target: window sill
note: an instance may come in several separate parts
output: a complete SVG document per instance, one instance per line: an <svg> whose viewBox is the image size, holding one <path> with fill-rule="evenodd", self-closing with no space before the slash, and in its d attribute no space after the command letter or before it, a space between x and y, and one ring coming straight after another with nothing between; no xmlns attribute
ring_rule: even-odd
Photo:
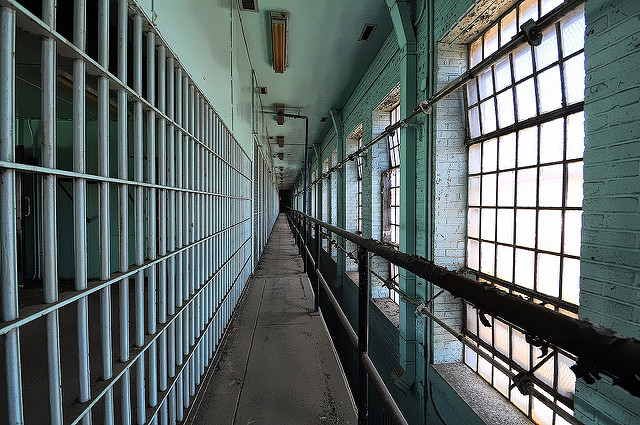
<svg viewBox="0 0 640 425"><path fill-rule="evenodd" d="M528 418L482 378L462 363L433 364L432 367L438 374L476 415L482 423L490 425L497 424L524 425L533 425Z"/></svg>

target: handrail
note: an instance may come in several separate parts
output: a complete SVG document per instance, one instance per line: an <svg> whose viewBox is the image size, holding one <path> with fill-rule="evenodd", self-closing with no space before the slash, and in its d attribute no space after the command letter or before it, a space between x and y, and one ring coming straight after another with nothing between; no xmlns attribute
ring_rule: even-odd
<svg viewBox="0 0 640 425"><path fill-rule="evenodd" d="M307 248L306 238L300 232L298 225L306 226L306 222L302 220L296 226L289 214L286 215L294 233L295 241L305 262L310 261L314 264L315 276L312 281L314 294L314 304L317 312L319 305L319 288L321 284L349 338L352 344L358 351L358 362L359 366L357 399L358 425L368 424L368 378L371 378L374 387L379 395L389 414L397 425L409 425L368 354L368 308L369 300L368 280L366 270L359 266L360 272L358 311L358 335L354 330L344 312L333 294L319 268L320 256L320 226L316 223L315 229L316 233L316 259ZM362 248L359 253L366 259L367 253Z"/></svg>
<svg viewBox="0 0 640 425"><path fill-rule="evenodd" d="M293 214L314 223L372 253L387 260L467 301L483 312L503 319L521 328L539 340L567 351L577 357L577 364L571 368L577 376L589 384L594 383L601 373L610 376L615 384L624 388L632 395L640 397L640 345L637 339L622 336L609 329L598 326L584 319L575 319L515 295L504 292L489 284L482 283L440 266L421 257L409 254L390 248L378 241L362 237L291 209Z"/></svg>

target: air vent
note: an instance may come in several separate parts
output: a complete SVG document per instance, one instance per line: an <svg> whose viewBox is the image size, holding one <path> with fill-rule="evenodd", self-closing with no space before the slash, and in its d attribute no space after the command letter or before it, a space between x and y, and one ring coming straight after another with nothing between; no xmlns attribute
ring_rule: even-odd
<svg viewBox="0 0 640 425"><path fill-rule="evenodd" d="M362 32L358 40L361 41L369 41L373 33L377 27L377 24L366 24L363 28Z"/></svg>
<svg viewBox="0 0 640 425"><path fill-rule="evenodd" d="M257 0L239 0L240 6L240 10L244 11L248 11L257 12L258 10L257 4Z"/></svg>

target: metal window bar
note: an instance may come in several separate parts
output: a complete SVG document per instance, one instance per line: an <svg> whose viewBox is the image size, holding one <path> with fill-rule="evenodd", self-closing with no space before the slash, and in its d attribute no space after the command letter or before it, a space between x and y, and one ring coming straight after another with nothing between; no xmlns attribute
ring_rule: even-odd
<svg viewBox="0 0 640 425"><path fill-rule="evenodd" d="M49 408L45 410L49 423L173 423L182 420L208 363L211 359L252 269L251 240L263 247L277 213L276 185L268 175L269 164L263 158L262 175L252 175L252 161L183 68L173 52L137 5L120 0L117 9L117 45L109 46L110 1L98 1L98 58L94 59L85 52L88 22L86 0L76 1L73 14L73 40L67 40L57 30L55 0L43 0L41 18L15 0L1 0L0 5L0 79L4 87L0 91L0 190L4 201L0 206L0 256L4 266L0 272L2 298L0 330L4 343L6 406L2 415L11 423L25 423L38 409L24 408L21 370L33 361L29 352L20 353L20 335L28 337L28 324L45 318ZM17 28L42 38L42 159L39 165L16 163L16 105L15 90L17 77L28 82L28 77L16 75ZM32 174L42 182L42 257L43 303L18 308L16 216L16 176ZM73 60L73 170L60 169L56 160L56 57ZM61 292L59 277L58 235L62 230L56 220L62 206L56 204L57 181L64 177L73 182L73 248L74 290ZM77 339L76 376L62 379L59 312L66 306L73 307ZM252 185L261 187L266 206L262 215L263 238L254 240L251 221ZM97 85L97 138L89 138L85 85ZM99 211L97 231L87 228L87 201L95 192ZM63 407L62 396L67 379L77 379L78 391L75 402ZM100 246L96 268L89 270L87 246ZM97 146L97 171L88 165L88 144ZM109 48L117 50L117 76L109 72ZM133 20L133 62L128 62L129 21ZM89 353L89 334L99 334L99 350ZM115 153L117 177L110 175L109 155ZM115 322L110 314L117 307L119 329L112 333ZM89 309L89 297L98 295L97 309ZM118 202L110 204L110 189L117 189ZM109 138L110 123L117 124L117 137ZM113 357L114 338L119 338L117 359ZM111 92L117 93L117 107L110 105ZM133 340L129 336L129 321L135 322ZM110 235L117 233L117 246L111 247ZM130 69L134 77L131 86L126 79ZM130 211L130 189L133 193L133 215ZM114 107L117 114L113 122L109 114ZM128 135L133 134L133 146L128 146ZM110 257L117 250L117 262ZM146 58L146 74L141 66ZM226 218L214 221L214 215Z"/></svg>

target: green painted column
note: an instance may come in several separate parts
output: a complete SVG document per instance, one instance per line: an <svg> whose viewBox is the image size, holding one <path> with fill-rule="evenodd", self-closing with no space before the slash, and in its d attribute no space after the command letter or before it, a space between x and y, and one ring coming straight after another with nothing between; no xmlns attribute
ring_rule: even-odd
<svg viewBox="0 0 640 425"><path fill-rule="evenodd" d="M337 180L337 197L336 201L337 221L337 227L344 229L346 228L346 171L343 166L335 173ZM346 143L344 135L344 128L340 111L331 107L329 111L331 116L334 130L336 133L336 142L337 158L338 164L346 158ZM343 251L337 249L337 269L336 286L341 287L343 280L343 274L345 269L346 259ZM338 243L343 247L345 243L343 238L338 237Z"/></svg>
<svg viewBox="0 0 640 425"><path fill-rule="evenodd" d="M400 161L400 250L410 254L415 254L416 248L416 132L414 127L403 127L400 131L401 140ZM417 56L416 41L409 10L407 0L387 0L395 32L400 50L401 110L401 119L406 118L413 110L416 104L415 100L417 89L416 79L417 71ZM401 377L400 381L407 386L411 386L415 380L416 366L416 320L413 306L401 300L400 305L400 360L405 372ZM400 287L409 297L416 298L416 276L401 269L400 274Z"/></svg>

